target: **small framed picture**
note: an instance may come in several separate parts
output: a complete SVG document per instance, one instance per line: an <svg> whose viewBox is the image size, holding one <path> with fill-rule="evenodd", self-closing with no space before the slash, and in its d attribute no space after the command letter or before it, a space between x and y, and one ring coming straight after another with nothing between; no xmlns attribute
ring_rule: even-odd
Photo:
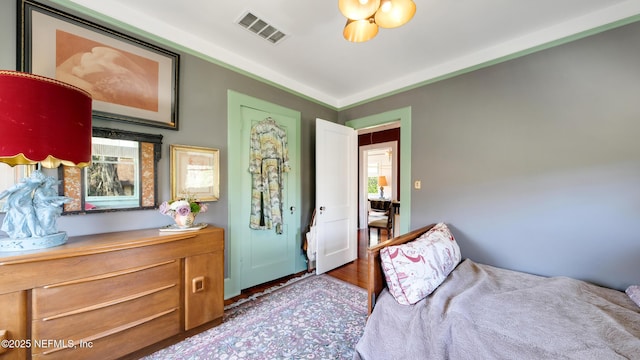
<svg viewBox="0 0 640 360"><path fill-rule="evenodd" d="M217 201L219 198L219 149L181 145L170 145L170 152L171 194L171 199L191 197L195 200L202 201Z"/></svg>
<svg viewBox="0 0 640 360"><path fill-rule="evenodd" d="M102 119L127 122L169 129L178 130L178 79L179 55L141 40L30 0L19 0L18 53L20 70L56 79L76 86L89 92L93 99L93 115Z"/></svg>

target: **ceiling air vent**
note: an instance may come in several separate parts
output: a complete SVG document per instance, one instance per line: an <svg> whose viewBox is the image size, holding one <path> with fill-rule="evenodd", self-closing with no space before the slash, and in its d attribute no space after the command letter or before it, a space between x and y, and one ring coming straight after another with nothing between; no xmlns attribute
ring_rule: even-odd
<svg viewBox="0 0 640 360"><path fill-rule="evenodd" d="M253 14L248 12L242 16L238 22L242 27L258 35L271 43L275 44L282 40L286 35L282 32L265 21L259 18Z"/></svg>

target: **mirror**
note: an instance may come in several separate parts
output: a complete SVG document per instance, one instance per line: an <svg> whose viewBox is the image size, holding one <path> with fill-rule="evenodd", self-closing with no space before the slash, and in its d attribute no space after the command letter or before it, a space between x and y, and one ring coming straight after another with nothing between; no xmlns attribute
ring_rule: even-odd
<svg viewBox="0 0 640 360"><path fill-rule="evenodd" d="M82 169L64 166L59 169L59 177L62 181L61 187L63 195L73 199L64 206L63 214L89 213L111 211L157 208L157 165L161 155L162 135L153 135L114 129L100 128L93 128L92 151L92 162L90 166Z"/></svg>

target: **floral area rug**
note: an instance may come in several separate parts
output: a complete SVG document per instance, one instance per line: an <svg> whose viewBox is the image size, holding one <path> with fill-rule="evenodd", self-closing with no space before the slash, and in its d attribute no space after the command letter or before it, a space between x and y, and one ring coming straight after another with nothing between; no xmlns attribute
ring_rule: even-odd
<svg viewBox="0 0 640 360"><path fill-rule="evenodd" d="M146 360L166 359L351 359L354 352L354 346L361 336L366 322L367 303L365 290L327 275L311 275L273 291L268 291L263 295L239 304L233 304L226 308L222 324L148 356Z"/></svg>

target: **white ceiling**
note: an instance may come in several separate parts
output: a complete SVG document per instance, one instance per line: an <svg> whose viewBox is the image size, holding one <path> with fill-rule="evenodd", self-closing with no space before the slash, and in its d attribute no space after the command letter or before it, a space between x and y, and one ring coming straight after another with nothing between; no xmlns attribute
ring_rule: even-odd
<svg viewBox="0 0 640 360"><path fill-rule="evenodd" d="M183 46L314 100L339 109L382 95L441 77L480 64L640 14L640 0L415 0L417 11L411 22L397 29L381 29L377 37L366 43L350 43L341 36L346 21L339 11L336 0L69 0L75 3ZM275 45L235 24L246 11L250 11L285 33L287 38Z"/></svg>

